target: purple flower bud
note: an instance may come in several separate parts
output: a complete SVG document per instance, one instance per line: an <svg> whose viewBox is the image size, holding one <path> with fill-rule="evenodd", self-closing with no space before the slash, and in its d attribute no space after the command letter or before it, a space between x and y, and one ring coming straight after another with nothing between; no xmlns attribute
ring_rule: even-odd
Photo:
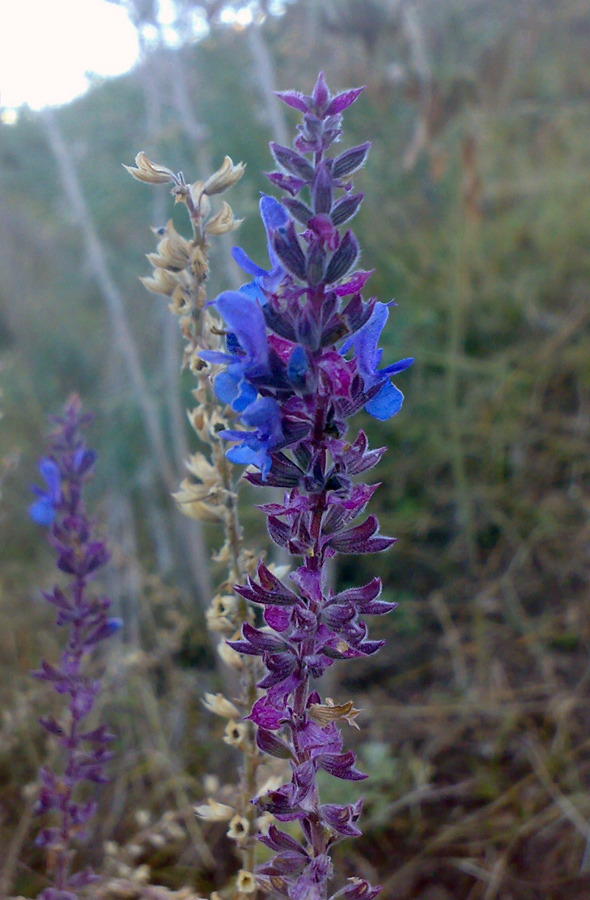
<svg viewBox="0 0 590 900"><path fill-rule="evenodd" d="M358 271L351 275L350 279L334 288L336 294L343 297L346 296L359 293L362 289L374 270L370 270L368 271ZM356 330L356 325L355 327L350 330Z"/></svg>
<svg viewBox="0 0 590 900"><path fill-rule="evenodd" d="M312 92L312 98L316 111L320 114L324 111L324 107L327 105L330 95L324 76L323 71L320 71Z"/></svg>
<svg viewBox="0 0 590 900"><path fill-rule="evenodd" d="M291 528L288 523L283 522L275 516L270 516L267 521L267 525L269 534L274 543L281 547L285 548L288 546L291 535Z"/></svg>
<svg viewBox="0 0 590 900"><path fill-rule="evenodd" d="M335 96L331 101L325 113L326 116L331 116L339 114L355 102L364 89L364 86L356 89L352 89Z"/></svg>
<svg viewBox="0 0 590 900"><path fill-rule="evenodd" d="M363 524L354 527L331 537L329 541L330 546L339 552L349 554L372 553L387 549L395 543L396 539L377 536L379 524L375 516L371 515Z"/></svg>
<svg viewBox="0 0 590 900"><path fill-rule="evenodd" d="M314 169L310 162L299 154L288 148L274 142L270 142L270 149L278 165L285 169L293 175L303 180L304 183L312 180L314 176Z"/></svg>
<svg viewBox="0 0 590 900"><path fill-rule="evenodd" d="M346 780L364 780L368 776L354 767L355 757L351 750L345 753L336 755L326 755L321 757L319 761L321 767L326 771L338 778Z"/></svg>
<svg viewBox="0 0 590 900"><path fill-rule="evenodd" d="M103 724L91 731L80 733L79 737L80 741L87 741L93 743L100 743L98 744L108 743L116 739L116 735L109 732L106 725Z"/></svg>
<svg viewBox="0 0 590 900"><path fill-rule="evenodd" d="M311 287L317 287L321 282L324 276L326 257L326 252L320 243L315 243L312 247L308 255L306 275L307 275L307 281ZM308 341L313 345L317 341Z"/></svg>
<svg viewBox="0 0 590 900"><path fill-rule="evenodd" d="M282 453L271 453L271 467L265 479L256 473L247 473L245 477L251 483L255 485L260 485L264 483L268 486L277 487L294 487L298 485L302 479L303 473L299 467L297 466Z"/></svg>
<svg viewBox="0 0 590 900"><path fill-rule="evenodd" d="M371 146L371 142L367 142L361 145L356 146L346 151L340 155L334 160L332 168L332 174L335 179L339 179L354 172L364 164Z"/></svg>
<svg viewBox="0 0 590 900"><path fill-rule="evenodd" d="M249 589L251 594L245 593L248 589L241 586L236 586L236 591L248 599L250 599L257 603L267 604L293 606L297 601L297 595L286 587L262 562L259 562L257 573L259 582L255 582L253 578L249 578Z"/></svg>
<svg viewBox="0 0 590 900"><path fill-rule="evenodd" d="M338 202L332 209L330 218L334 226L339 226L352 219L360 207L364 196L363 192L355 195L348 195Z"/></svg>
<svg viewBox="0 0 590 900"><path fill-rule="evenodd" d="M277 851L287 851L297 855L306 861L309 859L308 855L298 842L292 837L286 833L281 831L274 825L270 825L269 830L267 835L261 835L259 838L260 842L271 849Z"/></svg>
<svg viewBox="0 0 590 900"><path fill-rule="evenodd" d="M262 752L279 759L292 759L293 755L292 752L286 743L277 737L271 732L260 726L257 731L256 740L257 745Z"/></svg>
<svg viewBox="0 0 590 900"><path fill-rule="evenodd" d="M309 795L313 789L315 783L316 771L316 767L311 760L307 760L294 768L291 783L289 786L289 795L291 802L294 807L301 804Z"/></svg>
<svg viewBox="0 0 590 900"><path fill-rule="evenodd" d="M41 661L41 669L31 672L31 675L39 680L44 680L53 682L55 686L63 681L67 681L67 676L63 671L51 665L45 661Z"/></svg>
<svg viewBox="0 0 590 900"><path fill-rule="evenodd" d="M349 622L355 617L356 613L355 606L351 603L331 604L323 613L323 619L330 628L338 630L339 627Z"/></svg>
<svg viewBox="0 0 590 900"><path fill-rule="evenodd" d="M313 206L315 214L330 213L332 206L332 199L333 195L332 188L332 179L329 168L325 162L321 162L317 169L313 180L312 191Z"/></svg>
<svg viewBox="0 0 590 900"><path fill-rule="evenodd" d="M306 854L293 851L279 852L273 857L272 861L259 867L257 871L258 875L282 876L286 875L291 876L300 874L303 869L309 862L309 858Z"/></svg>
<svg viewBox="0 0 590 900"><path fill-rule="evenodd" d="M325 278L327 284L331 284L341 279L353 266L359 254L359 248L356 239L351 231L347 231L341 243L329 263Z"/></svg>
<svg viewBox="0 0 590 900"><path fill-rule="evenodd" d="M280 261L289 272L297 278L301 280L305 280L306 268L306 263L304 255L298 240L292 223L289 223L283 234L276 234L273 243L274 249Z"/></svg>
<svg viewBox="0 0 590 900"><path fill-rule="evenodd" d="M351 878L341 894L348 900L373 900L381 890L381 886L371 886L366 880L357 878Z"/></svg>
<svg viewBox="0 0 590 900"><path fill-rule="evenodd" d="M289 198L285 198L283 201L283 205L295 219L303 225L307 225L309 220L313 215L313 211L301 201Z"/></svg>
<svg viewBox="0 0 590 900"><path fill-rule="evenodd" d="M295 197L307 182L305 180L291 175L287 175L281 172L274 172L270 173L266 173L266 177L278 188L286 191Z"/></svg>
<svg viewBox="0 0 590 900"><path fill-rule="evenodd" d="M51 734L60 737L64 735L64 731L62 727L53 716L39 718L39 723Z"/></svg>
<svg viewBox="0 0 590 900"><path fill-rule="evenodd" d="M79 476L84 476L93 467L96 460L96 453L82 446L77 449L74 455L73 462L73 471Z"/></svg>
<svg viewBox="0 0 590 900"><path fill-rule="evenodd" d="M271 791L263 797L256 799L257 806L262 811L270 812L279 822L284 822L300 820L306 816L303 810L294 809L288 799L285 790L278 790L276 791Z"/></svg>
<svg viewBox="0 0 590 900"><path fill-rule="evenodd" d="M42 595L45 600L63 610L71 610L71 604L69 598L64 594L65 593L56 586L52 591L42 591Z"/></svg>
<svg viewBox="0 0 590 900"><path fill-rule="evenodd" d="M115 634L122 628L123 624L122 619L118 618L110 618L99 623L86 637L84 643L87 648L98 642Z"/></svg>
<svg viewBox="0 0 590 900"><path fill-rule="evenodd" d="M279 652L285 650L288 646L282 638L276 637L269 632L264 632L257 629L250 625L246 622L243 627L242 631L244 638L250 642L253 646L262 651Z"/></svg>
<svg viewBox="0 0 590 900"><path fill-rule="evenodd" d="M346 836L361 836L361 831L355 824L359 817L362 806L362 800L352 805L340 806L332 804L326 804L321 807L321 813L323 818L330 827L340 834Z"/></svg>
<svg viewBox="0 0 590 900"><path fill-rule="evenodd" d="M309 107L305 97L301 93L294 91L283 91L279 92L275 92L275 94L278 98L291 107L305 113Z"/></svg>

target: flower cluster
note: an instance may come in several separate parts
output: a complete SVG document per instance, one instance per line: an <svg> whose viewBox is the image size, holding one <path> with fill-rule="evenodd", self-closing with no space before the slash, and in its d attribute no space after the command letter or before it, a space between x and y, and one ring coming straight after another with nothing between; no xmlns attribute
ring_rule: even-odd
<svg viewBox="0 0 590 900"><path fill-rule="evenodd" d="M361 296L370 273L356 268L360 247L351 229L341 229L358 211L364 195L354 192L350 177L367 160L368 142L333 157L326 152L341 135L341 113L356 100L362 88L331 96L321 73L310 96L284 91L278 97L304 115L293 148L270 144L279 169L267 177L286 194L281 201L264 195L260 207L267 234L270 266L262 269L237 248L233 257L253 279L238 291L223 292L212 304L226 324L225 350L201 350L201 359L224 368L213 376L217 397L231 407L241 428L226 429L220 435L235 444L226 452L232 462L256 466L245 475L252 484L284 488L282 501L263 505L271 540L301 560L287 585L261 561L246 583L235 586L236 592L260 610L260 628L246 620L239 639L228 642L234 651L263 661L266 673L258 683L259 695L247 718L257 727L257 744L264 753L290 762L291 780L253 800L260 812L271 813L278 822L299 821L304 836L301 843L274 824L261 840L275 855L256 872L259 884L273 896L298 900L327 900L333 869L328 850L338 839L359 834L360 801L349 805L321 804L316 781L320 769L347 781L366 777L356 768L354 753L344 750L339 723L355 724L352 702L337 704L321 696L310 684L336 661L376 654L383 642L369 639L364 616L387 614L396 605L380 600L380 579L336 594L327 584L327 562L337 554L375 553L389 548L395 540L381 535L374 514L355 525L377 487L355 482L355 477L375 466L384 451L371 449L362 430L353 441L346 439L347 420L362 408L382 421L398 413L404 398L390 378L411 365L411 358L381 368L380 336L389 314L388 305ZM331 897L369 900L379 891L363 879L352 879Z"/></svg>
<svg viewBox="0 0 590 900"><path fill-rule="evenodd" d="M58 569L70 579L65 586L57 586L42 595L58 610L57 625L68 627L69 635L58 666L43 661L40 669L32 673L34 677L49 682L58 694L69 696L68 709L60 722L53 715L41 719L41 724L63 749L65 758L63 771L60 775L48 767L40 769L41 786L35 812L39 814L54 811L58 824L41 830L35 843L46 848L53 885L40 893L40 900L76 900L78 890L95 879L89 869L72 874L72 839L82 836L86 824L95 812L96 801L79 802L75 797L77 786L84 781L99 783L106 782L104 766L112 754L107 748L113 737L103 724L88 731L82 724L92 709L101 684L85 673L85 658L99 642L119 630L122 620L107 616L111 603L107 597L90 595L88 586L98 569L108 561L109 555L104 542L93 537L93 522L87 515L82 497L84 484L92 477L96 456L85 444L82 431L92 417L82 412L79 399L75 396L67 402L63 416L53 418L55 428L50 438L49 454L40 462L39 469L47 488L33 488L37 498L30 508L30 515L36 523L49 528L49 541L56 554Z"/></svg>

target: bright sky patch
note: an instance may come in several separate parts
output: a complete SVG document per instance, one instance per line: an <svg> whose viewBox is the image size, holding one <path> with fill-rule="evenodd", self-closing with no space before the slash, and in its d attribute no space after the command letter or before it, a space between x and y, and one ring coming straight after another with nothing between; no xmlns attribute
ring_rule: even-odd
<svg viewBox="0 0 590 900"><path fill-rule="evenodd" d="M17 107L25 103L34 109L67 102L85 91L88 85L85 73L95 73L101 76L112 76L127 71L137 59L138 46L136 33L124 10L103 0L19 0L2 4L0 36L0 106Z"/></svg>

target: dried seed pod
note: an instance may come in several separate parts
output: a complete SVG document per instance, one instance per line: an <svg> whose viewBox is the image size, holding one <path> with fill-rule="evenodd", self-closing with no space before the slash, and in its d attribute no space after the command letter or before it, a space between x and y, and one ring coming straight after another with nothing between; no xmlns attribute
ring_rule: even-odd
<svg viewBox="0 0 590 900"><path fill-rule="evenodd" d="M211 712L222 717L232 719L239 718L239 712L236 706L221 693L214 694L210 693L206 693L203 700L204 706Z"/></svg>
<svg viewBox="0 0 590 900"><path fill-rule="evenodd" d="M171 218L163 229L154 229L155 233L163 238L157 243L156 254L148 254L148 258L152 264L160 267L181 270L187 266L190 260L191 246L190 242L180 235L176 230Z"/></svg>
<svg viewBox="0 0 590 900"><path fill-rule="evenodd" d="M236 597L228 595L223 596L218 594L214 599L206 611L206 616L207 626L211 631L228 635L232 634L235 630L236 625L233 620L237 605Z"/></svg>
<svg viewBox="0 0 590 900"><path fill-rule="evenodd" d="M220 474L218 468L211 463L202 453L196 453L191 455L189 459L185 464L188 470L200 481L206 485L220 485Z"/></svg>
<svg viewBox="0 0 590 900"><path fill-rule="evenodd" d="M172 495L182 512L189 517L206 522L224 522L229 514L224 502L224 498L219 491L213 491L202 485L196 484L188 479L184 479L181 483L179 490Z"/></svg>
<svg viewBox="0 0 590 900"><path fill-rule="evenodd" d="M345 720L350 725L358 729L359 727L355 720L362 710L353 707L353 700L337 706L331 698L326 698L325 704L311 704L308 712L310 717L322 727L329 725L332 721Z"/></svg>
<svg viewBox="0 0 590 900"><path fill-rule="evenodd" d="M205 804L197 805L194 809L195 814L200 818L212 821L230 821L236 813L234 809L228 805L220 803L210 797Z"/></svg>
<svg viewBox="0 0 590 900"><path fill-rule="evenodd" d="M178 177L168 168L150 161L144 151L140 151L135 158L135 167L125 165L124 167L133 177L139 181L151 184L178 183Z"/></svg>
<svg viewBox="0 0 590 900"><path fill-rule="evenodd" d="M227 643L223 641L219 643L217 650L220 657L227 665L236 671L242 671L244 667L244 661L242 655L229 646Z"/></svg>
<svg viewBox="0 0 590 900"><path fill-rule="evenodd" d="M253 874L243 869L239 871L237 879L237 888L242 893L253 893L256 889L256 882Z"/></svg>
<svg viewBox="0 0 590 900"><path fill-rule="evenodd" d="M203 186L203 193L210 195L221 193L231 187L239 181L242 176L245 169L245 164L241 162L236 165L234 165L230 157L226 156L220 168L206 180Z"/></svg>
<svg viewBox="0 0 590 900"><path fill-rule="evenodd" d="M171 297L178 286L183 284L178 273L173 273L164 268L155 268L152 277L140 277L140 281L149 292Z"/></svg>
<svg viewBox="0 0 590 900"><path fill-rule="evenodd" d="M245 739L247 735L247 727L245 723L230 720L226 726L223 740L227 744L239 748L243 747Z"/></svg>
<svg viewBox="0 0 590 900"><path fill-rule="evenodd" d="M228 837L240 843L246 840L248 836L250 828L250 824L246 818L237 814L236 814L230 822L229 828L227 832Z"/></svg>
<svg viewBox="0 0 590 900"><path fill-rule="evenodd" d="M235 220L232 209L227 202L223 201L221 210L213 217L206 222L205 227L205 231L210 234L217 235L228 233L237 229L243 220Z"/></svg>

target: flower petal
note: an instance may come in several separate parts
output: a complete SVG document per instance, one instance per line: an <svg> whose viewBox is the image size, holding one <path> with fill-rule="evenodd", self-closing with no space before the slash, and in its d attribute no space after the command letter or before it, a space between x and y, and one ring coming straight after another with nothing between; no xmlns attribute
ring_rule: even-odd
<svg viewBox="0 0 590 900"><path fill-rule="evenodd" d="M242 293L235 291L226 291L219 295L214 302L215 307L231 330L236 333L241 346L249 358L263 365L268 363L268 351L265 320L262 310L256 301Z"/></svg>
<svg viewBox="0 0 590 900"><path fill-rule="evenodd" d="M404 397L401 391L396 387L390 381L386 381L378 394L369 401L365 406L366 411L373 417L381 421L385 421L396 414L401 408Z"/></svg>

